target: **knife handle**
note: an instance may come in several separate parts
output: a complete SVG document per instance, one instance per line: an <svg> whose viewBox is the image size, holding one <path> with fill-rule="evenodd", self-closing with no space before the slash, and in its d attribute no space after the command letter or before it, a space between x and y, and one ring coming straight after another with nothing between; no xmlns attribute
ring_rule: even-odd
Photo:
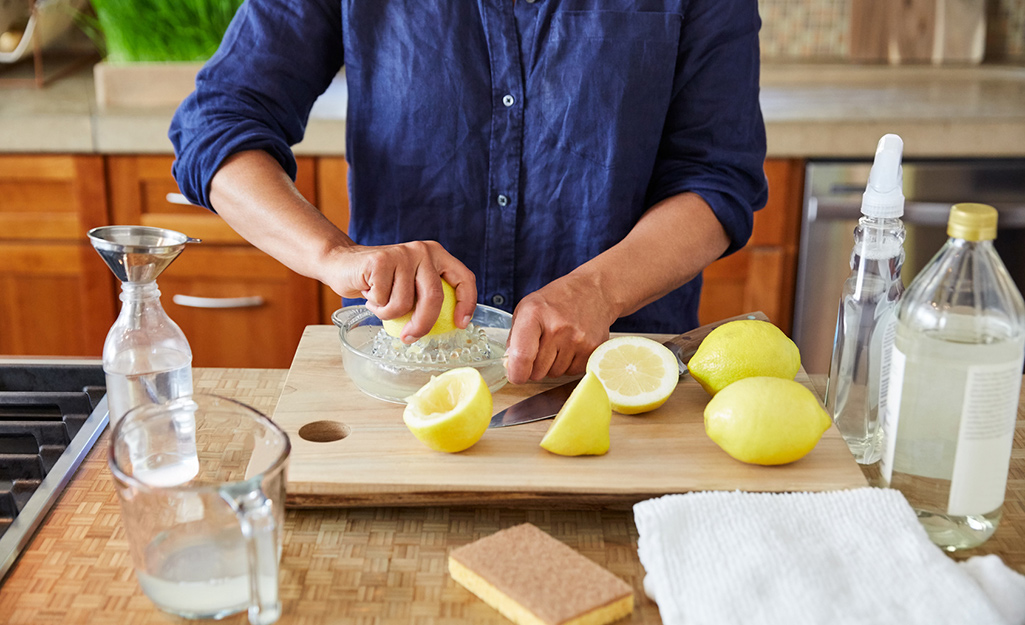
<svg viewBox="0 0 1025 625"><path fill-rule="evenodd" d="M769 322L768 316L759 311L755 311L707 324L672 338L663 344L670 348L678 357L684 365L689 361L704 338L714 329L727 323L740 320L759 320Z"/></svg>

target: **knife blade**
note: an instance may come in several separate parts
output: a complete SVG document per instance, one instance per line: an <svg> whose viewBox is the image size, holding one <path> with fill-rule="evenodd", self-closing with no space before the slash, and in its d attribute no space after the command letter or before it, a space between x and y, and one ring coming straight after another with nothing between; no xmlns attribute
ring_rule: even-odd
<svg viewBox="0 0 1025 625"><path fill-rule="evenodd" d="M496 413L490 421L489 428L501 428L553 418L568 398L579 381L575 380L549 389L538 394L524 399ZM667 340L664 344L677 356L681 376L687 372L687 364L696 351L702 340L715 328L729 322L746 319L768 321L767 317L760 311L756 311L704 325Z"/></svg>

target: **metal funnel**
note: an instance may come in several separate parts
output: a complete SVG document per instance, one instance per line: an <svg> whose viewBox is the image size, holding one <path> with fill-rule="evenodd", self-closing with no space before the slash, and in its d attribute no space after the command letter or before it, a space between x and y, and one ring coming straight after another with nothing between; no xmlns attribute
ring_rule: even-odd
<svg viewBox="0 0 1025 625"><path fill-rule="evenodd" d="M199 243L199 239L191 238L179 232L161 228L141 226L123 226L118 225L93 228L88 233L89 239L103 260L121 282L138 283L153 282L181 252L187 243Z"/></svg>

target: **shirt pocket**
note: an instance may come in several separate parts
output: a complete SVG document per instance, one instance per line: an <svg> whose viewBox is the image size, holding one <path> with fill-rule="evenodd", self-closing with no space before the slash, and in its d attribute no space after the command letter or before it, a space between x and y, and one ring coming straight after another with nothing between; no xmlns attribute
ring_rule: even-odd
<svg viewBox="0 0 1025 625"><path fill-rule="evenodd" d="M575 12L555 12L543 52L543 67L539 92L542 141L554 148L569 152L609 170L621 164L637 168L639 158L654 162L672 92L682 19L680 15L664 13L605 11Z"/></svg>

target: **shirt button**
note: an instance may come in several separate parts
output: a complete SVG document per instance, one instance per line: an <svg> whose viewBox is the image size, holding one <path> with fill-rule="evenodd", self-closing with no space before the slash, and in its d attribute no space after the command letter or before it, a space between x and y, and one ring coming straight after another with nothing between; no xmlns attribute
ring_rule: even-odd
<svg viewBox="0 0 1025 625"><path fill-rule="evenodd" d="M497 204L498 202L499 206L504 207L509 203L507 196L503 195L498 195L497 200Z"/></svg>
<svg viewBox="0 0 1025 625"><path fill-rule="evenodd" d="M507 107L511 107L515 102L515 98L511 95L508 94L503 97L502 103Z"/></svg>
<svg viewBox="0 0 1025 625"><path fill-rule="evenodd" d="M505 303L505 299L503 295L499 294L492 295L491 302L496 306L500 306Z"/></svg>
<svg viewBox="0 0 1025 625"><path fill-rule="evenodd" d="M527 3L532 4L538 0L525 0Z"/></svg>

